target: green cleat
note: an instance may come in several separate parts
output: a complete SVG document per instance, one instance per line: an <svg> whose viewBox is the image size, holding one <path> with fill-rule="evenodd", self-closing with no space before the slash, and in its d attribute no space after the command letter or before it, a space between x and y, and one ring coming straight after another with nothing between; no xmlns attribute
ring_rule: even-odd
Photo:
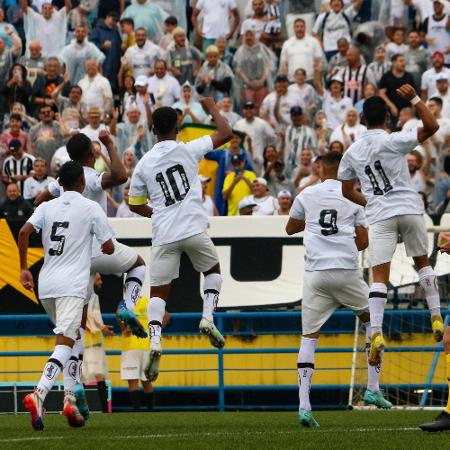
<svg viewBox="0 0 450 450"><path fill-rule="evenodd" d="M118 309L116 314L118 322L122 322L130 327L132 334L139 338L147 338L148 335L141 323L138 321L137 317L134 312L126 308L124 300L119 303Z"/></svg>
<svg viewBox="0 0 450 450"><path fill-rule="evenodd" d="M75 393L76 405L80 413L86 421L89 419L90 413L85 393L85 389L84 389L83 385L79 384L78 383L75 389Z"/></svg>
<svg viewBox="0 0 450 450"><path fill-rule="evenodd" d="M212 346L218 348L223 348L225 344L225 340L223 336L215 325L215 324L204 318L202 318L199 325L199 329L201 333L208 336Z"/></svg>
<svg viewBox="0 0 450 450"><path fill-rule="evenodd" d="M304 427L311 428L319 428L320 426L316 420L314 418L311 412L300 408L299 411L299 420L300 424Z"/></svg>
<svg viewBox="0 0 450 450"><path fill-rule="evenodd" d="M383 395L383 392L381 391L377 393L371 391L371 390L367 389L364 395L363 399L366 405L373 405L380 409L391 409L392 407L392 403L385 399Z"/></svg>

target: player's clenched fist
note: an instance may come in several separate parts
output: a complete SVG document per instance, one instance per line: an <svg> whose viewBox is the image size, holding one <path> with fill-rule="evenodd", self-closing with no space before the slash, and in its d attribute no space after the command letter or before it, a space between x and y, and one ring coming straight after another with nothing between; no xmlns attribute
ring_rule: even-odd
<svg viewBox="0 0 450 450"><path fill-rule="evenodd" d="M412 86L408 84L403 84L398 90L397 88L397 93L399 96L408 100L412 100L417 94L415 90Z"/></svg>
<svg viewBox="0 0 450 450"><path fill-rule="evenodd" d="M210 113L211 110L216 107L216 104L213 98L211 97L205 97L200 99L200 102L203 108L207 114Z"/></svg>
<svg viewBox="0 0 450 450"><path fill-rule="evenodd" d="M103 144L106 148L107 147L113 142L109 131L105 129L104 129L99 132L99 139Z"/></svg>

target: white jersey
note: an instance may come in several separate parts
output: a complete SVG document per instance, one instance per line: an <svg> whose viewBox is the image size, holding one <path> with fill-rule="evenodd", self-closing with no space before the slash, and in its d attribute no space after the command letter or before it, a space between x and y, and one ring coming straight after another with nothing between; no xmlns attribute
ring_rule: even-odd
<svg viewBox="0 0 450 450"><path fill-rule="evenodd" d="M44 251L44 264L39 275L39 298L77 297L82 298L86 297L90 274L92 245L93 235L102 244L113 237L113 233L101 208L94 202L85 198L74 190L63 193L58 199L41 204L28 220L37 232L42 230L42 240Z"/></svg>
<svg viewBox="0 0 450 450"><path fill-rule="evenodd" d="M256 205L253 210L253 216L264 216L275 215L275 214L279 207L278 201L274 196L268 195L262 198L255 198L254 195L247 196L253 204L254 202Z"/></svg>
<svg viewBox="0 0 450 450"><path fill-rule="evenodd" d="M342 182L329 179L317 185L307 188L296 197L290 212L290 217L297 220L305 220L305 228L303 240L305 249L305 271L311 271L337 269L356 270L359 266L358 251L355 240L355 227L368 227L363 208L351 202L342 196Z"/></svg>
<svg viewBox="0 0 450 450"><path fill-rule="evenodd" d="M39 180L34 177L27 178L24 183L23 195L24 199L29 200L34 199L38 194L46 189L50 183L55 181L53 177L47 176L41 180Z"/></svg>
<svg viewBox="0 0 450 450"><path fill-rule="evenodd" d="M205 153L213 150L213 144L210 136L205 136L187 143L168 141L157 142L153 149L144 155L137 165L132 176L129 193L130 199L129 204L146 204L149 197L153 208L152 223L152 246L159 246L179 241L206 231L208 224L207 217L203 206L201 182L198 176L198 165Z"/></svg>
<svg viewBox="0 0 450 450"><path fill-rule="evenodd" d="M342 158L339 169L338 176L341 180L350 180L358 178L361 184L362 192L367 199L366 212L370 224L396 216L423 214L423 203L412 185L405 156L419 144L416 129L389 134L381 129L376 129L365 131L356 142L352 144Z"/></svg>

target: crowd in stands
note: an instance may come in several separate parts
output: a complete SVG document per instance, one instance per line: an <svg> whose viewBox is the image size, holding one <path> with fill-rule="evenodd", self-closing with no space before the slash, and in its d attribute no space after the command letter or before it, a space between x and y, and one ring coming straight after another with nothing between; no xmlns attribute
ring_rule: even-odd
<svg viewBox="0 0 450 450"><path fill-rule="evenodd" d="M390 111L390 131L407 130L419 124L413 107L395 92L404 82L413 85L441 124L437 134L406 156L411 177L430 215L437 214L450 196L450 2L445 0L29 0L0 0L0 158L2 182L0 188L0 217L19 220L31 214L34 197L48 185L68 157L65 144L74 133L83 132L95 143L98 171L108 170L108 156L97 136L105 127L111 132L130 177L137 162L155 143L152 127L152 112L160 106L171 106L178 111L180 128L192 127L205 133L214 125L198 103L201 96L213 96L235 133L227 148L206 155L206 160L215 163L215 173L202 173L205 209L209 215L286 215L296 194L320 181L318 172L321 156L331 150L344 152L366 129L360 117L365 99L377 94L386 100ZM134 217L127 204L128 183L109 193L108 215L122 217Z"/></svg>

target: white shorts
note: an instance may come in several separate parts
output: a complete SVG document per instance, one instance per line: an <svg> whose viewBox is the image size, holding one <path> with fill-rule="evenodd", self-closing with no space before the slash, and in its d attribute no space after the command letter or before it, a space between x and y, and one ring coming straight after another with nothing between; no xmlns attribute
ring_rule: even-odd
<svg viewBox="0 0 450 450"><path fill-rule="evenodd" d="M306 335L318 332L324 324L340 306L346 307L353 311L358 316L365 312L369 312L368 301L369 289L367 285L364 281L360 270L333 269L329 270L305 272L304 279L302 306L302 334Z"/></svg>
<svg viewBox="0 0 450 450"><path fill-rule="evenodd" d="M82 319L83 310L85 299L77 297L61 297L59 298L51 298L41 299L41 303L55 327L53 331L56 335L61 334L66 337L75 340L77 339Z"/></svg>
<svg viewBox="0 0 450 450"><path fill-rule="evenodd" d="M92 258L91 261L91 273L97 273L108 275L115 275L120 276L130 270L131 267L135 264L138 257L137 251L114 240L115 251L112 255L103 254Z"/></svg>
<svg viewBox="0 0 450 450"><path fill-rule="evenodd" d="M120 374L121 380L135 380L148 381L145 375L145 369L148 363L149 357L149 352L145 350L130 350L122 352L121 357L121 365Z"/></svg>
<svg viewBox="0 0 450 450"><path fill-rule="evenodd" d="M369 226L369 257L371 266L377 266L391 261L396 250L399 236L404 243L407 256L414 257L428 255L428 238L424 219L423 215L403 215L394 217L381 221L377 222Z"/></svg>
<svg viewBox="0 0 450 450"><path fill-rule="evenodd" d="M183 252L187 254L194 268L198 272L204 272L208 271L220 262L219 261L216 249L211 239L206 232L204 232L180 241L151 248L151 286L160 286L170 284L171 281L179 277L179 273L180 259Z"/></svg>
<svg viewBox="0 0 450 450"><path fill-rule="evenodd" d="M106 378L108 377L108 373L107 366L106 357L104 348L102 344L90 346L85 348L83 360L83 369L82 373L84 378L88 381L95 380L95 375L102 375Z"/></svg>

